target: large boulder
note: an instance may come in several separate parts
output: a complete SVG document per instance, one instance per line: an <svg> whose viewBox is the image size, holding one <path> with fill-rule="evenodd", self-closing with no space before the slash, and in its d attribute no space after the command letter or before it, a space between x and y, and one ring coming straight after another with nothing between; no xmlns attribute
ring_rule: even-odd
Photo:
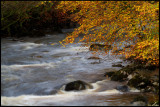
<svg viewBox="0 0 160 107"><path fill-rule="evenodd" d="M90 52L91 51L104 50L104 51L112 49L112 46L110 45L97 44L92 44L89 48Z"/></svg>
<svg viewBox="0 0 160 107"><path fill-rule="evenodd" d="M65 90L66 91L75 91L73 90L78 91L87 89L91 89L94 87L92 85L83 81L79 80L71 82L67 84L66 83Z"/></svg>

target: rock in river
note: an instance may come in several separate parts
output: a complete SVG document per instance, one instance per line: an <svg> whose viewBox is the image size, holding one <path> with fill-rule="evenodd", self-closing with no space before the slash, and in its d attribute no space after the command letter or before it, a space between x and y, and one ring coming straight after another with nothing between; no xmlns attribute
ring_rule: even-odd
<svg viewBox="0 0 160 107"><path fill-rule="evenodd" d="M111 80L114 81L122 81L126 80L126 79L128 75L126 72L127 71L123 71L119 70L120 71L116 71L111 77Z"/></svg>
<svg viewBox="0 0 160 107"><path fill-rule="evenodd" d="M101 58L93 56L91 57L87 58L89 59L101 59Z"/></svg>
<svg viewBox="0 0 160 107"><path fill-rule="evenodd" d="M85 82L80 80L76 80L78 81L69 82L71 83L66 84L65 89L65 91L74 91L74 90L78 91L87 89L87 88L91 89L94 87L88 83Z"/></svg>
<svg viewBox="0 0 160 107"><path fill-rule="evenodd" d="M105 51L108 50L112 49L111 45L107 45L97 44L92 44L89 49L90 51L103 50Z"/></svg>
<svg viewBox="0 0 160 107"><path fill-rule="evenodd" d="M112 67L125 67L121 65L123 64L113 64Z"/></svg>
<svg viewBox="0 0 160 107"><path fill-rule="evenodd" d="M116 89L123 92L128 92L129 90L128 86L126 85L119 85L121 86L117 86Z"/></svg>
<svg viewBox="0 0 160 107"><path fill-rule="evenodd" d="M106 77L110 77L116 72L111 71L113 72L107 72L103 75Z"/></svg>
<svg viewBox="0 0 160 107"><path fill-rule="evenodd" d="M135 76L131 79L128 81L127 85L132 86L136 88L141 89L143 88L144 89L148 86L152 86L150 79L147 78L142 76L143 75L137 75Z"/></svg>

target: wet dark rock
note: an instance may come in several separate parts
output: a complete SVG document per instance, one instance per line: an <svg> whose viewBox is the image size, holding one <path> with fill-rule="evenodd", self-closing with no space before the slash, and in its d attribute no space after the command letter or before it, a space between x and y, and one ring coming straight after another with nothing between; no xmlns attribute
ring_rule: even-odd
<svg viewBox="0 0 160 107"><path fill-rule="evenodd" d="M151 87L152 91L156 94L159 94L159 76L158 75L154 75L152 76L151 77L151 81L153 85L152 89Z"/></svg>
<svg viewBox="0 0 160 107"><path fill-rule="evenodd" d="M110 77L116 72L107 72L103 75L106 77Z"/></svg>
<svg viewBox="0 0 160 107"><path fill-rule="evenodd" d="M120 70L116 72L111 76L111 80L116 81L123 81L127 79L128 75L125 71L122 71Z"/></svg>
<svg viewBox="0 0 160 107"><path fill-rule="evenodd" d="M144 66L140 64L136 65L135 64L134 69L144 69Z"/></svg>
<svg viewBox="0 0 160 107"><path fill-rule="evenodd" d="M155 94L159 94L159 75L158 70L149 69L143 64L137 64L133 63L135 64L128 65L125 67L124 67L118 71L112 72L107 72L103 75L106 77L110 77L112 81L120 81L118 82L126 81L128 86L133 87L138 89L142 92L151 92ZM120 89L121 87L117 87L118 90L118 88ZM139 63L138 61L137 63ZM148 64L147 66L149 66Z"/></svg>
<svg viewBox="0 0 160 107"><path fill-rule="evenodd" d="M101 58L93 56L91 57L87 58L89 59L101 59Z"/></svg>
<svg viewBox="0 0 160 107"><path fill-rule="evenodd" d="M131 79L128 81L127 85L140 89L144 89L148 86L152 86L152 84L149 78L144 77L140 75L137 75L135 76Z"/></svg>
<svg viewBox="0 0 160 107"><path fill-rule="evenodd" d="M128 75L127 79L130 80L135 76L140 74L137 72L133 72L133 73Z"/></svg>
<svg viewBox="0 0 160 107"><path fill-rule="evenodd" d="M148 77L144 75L142 75L136 72L135 72L131 74L126 78L130 78L127 85L132 86L130 87L134 87L141 90L141 92L148 92L159 93L159 81L156 81L160 79L156 78L155 79L154 81L153 76L152 77Z"/></svg>
<svg viewBox="0 0 160 107"><path fill-rule="evenodd" d="M145 66L145 69L151 70L155 70L156 68L156 66L152 65L147 65L149 66Z"/></svg>
<svg viewBox="0 0 160 107"><path fill-rule="evenodd" d="M144 92L150 92L153 91L151 92L156 91L154 87L152 86L147 86L146 88L145 86Z"/></svg>
<svg viewBox="0 0 160 107"><path fill-rule="evenodd" d="M89 49L91 51L102 50L106 51L104 50L108 50L112 49L111 45L107 45L97 44L92 44Z"/></svg>
<svg viewBox="0 0 160 107"><path fill-rule="evenodd" d="M126 85L119 85L121 86L117 86L116 89L123 92L128 92L129 91L129 87Z"/></svg>
<svg viewBox="0 0 160 107"><path fill-rule="evenodd" d="M158 95L159 95L159 84L158 86L154 86L154 90L155 88L154 93Z"/></svg>
<svg viewBox="0 0 160 107"><path fill-rule="evenodd" d="M159 95L159 84L158 86L154 85L152 86L147 86L144 90L144 92L153 92L155 94Z"/></svg>
<svg viewBox="0 0 160 107"><path fill-rule="evenodd" d="M159 76L157 75L153 75L152 77L151 75L151 80L154 82L159 82Z"/></svg>
<svg viewBox="0 0 160 107"><path fill-rule="evenodd" d="M113 64L112 67L125 67L121 65L123 64Z"/></svg>
<svg viewBox="0 0 160 107"><path fill-rule="evenodd" d="M139 96L135 97L131 103L133 106L147 106L148 102L147 98L143 96Z"/></svg>
<svg viewBox="0 0 160 107"><path fill-rule="evenodd" d="M123 71L127 73L128 74L134 73L132 72L136 69L132 66L127 66L121 69L121 71Z"/></svg>
<svg viewBox="0 0 160 107"><path fill-rule="evenodd" d="M88 88L90 89L94 87L90 84L80 80L76 80L78 81L69 82L71 83L66 84L65 89L65 91L72 91L76 90L77 91L84 90Z"/></svg>
<svg viewBox="0 0 160 107"><path fill-rule="evenodd" d="M40 51L43 52L50 52L47 50L43 50L45 51Z"/></svg>

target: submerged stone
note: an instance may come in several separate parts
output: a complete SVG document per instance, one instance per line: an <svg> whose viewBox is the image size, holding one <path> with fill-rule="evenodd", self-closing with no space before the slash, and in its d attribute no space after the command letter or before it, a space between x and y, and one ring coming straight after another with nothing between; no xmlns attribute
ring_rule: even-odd
<svg viewBox="0 0 160 107"><path fill-rule="evenodd" d="M101 59L101 58L93 56L91 57L87 58L89 59Z"/></svg>
<svg viewBox="0 0 160 107"><path fill-rule="evenodd" d="M113 64L112 67L125 67L121 65L123 64Z"/></svg>
<svg viewBox="0 0 160 107"><path fill-rule="evenodd" d="M128 92L129 90L128 86L126 85L119 85L121 86L117 86L116 89L123 92Z"/></svg>

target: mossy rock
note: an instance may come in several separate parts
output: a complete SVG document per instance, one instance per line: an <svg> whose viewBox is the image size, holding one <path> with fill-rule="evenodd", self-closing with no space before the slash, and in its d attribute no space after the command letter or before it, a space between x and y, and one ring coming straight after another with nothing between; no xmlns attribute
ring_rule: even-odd
<svg viewBox="0 0 160 107"><path fill-rule="evenodd" d="M144 81L142 79L139 75L136 75L136 76L129 80L127 84L127 85L132 86L138 88L138 84L139 84Z"/></svg>
<svg viewBox="0 0 160 107"><path fill-rule="evenodd" d="M135 76L131 79L129 80L127 85L140 89L144 89L148 86L152 86L152 85L151 81L147 78L141 76L141 75L137 75Z"/></svg>
<svg viewBox="0 0 160 107"><path fill-rule="evenodd" d="M111 77L111 80L114 81L124 81L128 76L126 72L124 71L118 70L120 71L115 72Z"/></svg>
<svg viewBox="0 0 160 107"><path fill-rule="evenodd" d="M124 71L128 74L134 73L132 72L136 69L134 67L128 66L126 67L124 67L120 70L123 71Z"/></svg>
<svg viewBox="0 0 160 107"><path fill-rule="evenodd" d="M116 72L115 73L111 78L113 80L118 81L119 78L120 80L119 81L125 80L128 76L128 75L133 73L135 69L135 68L131 66L128 66L124 67L118 71Z"/></svg>

